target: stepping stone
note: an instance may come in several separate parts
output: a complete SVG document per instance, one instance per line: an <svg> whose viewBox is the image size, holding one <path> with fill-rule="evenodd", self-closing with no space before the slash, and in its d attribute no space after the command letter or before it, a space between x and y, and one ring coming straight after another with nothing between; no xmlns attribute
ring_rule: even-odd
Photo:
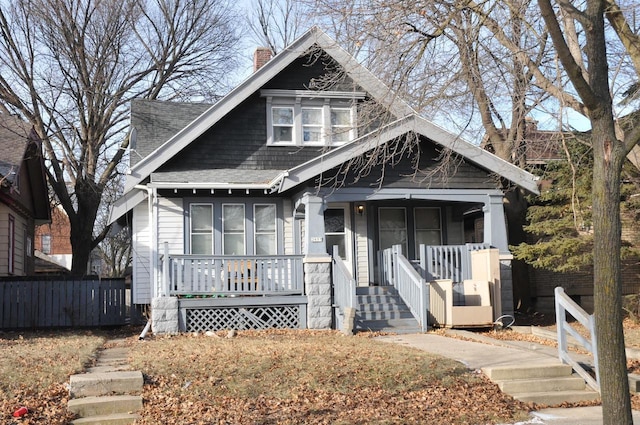
<svg viewBox="0 0 640 425"><path fill-rule="evenodd" d="M118 372L94 373L72 375L70 378L70 396L73 398L95 396L100 396L112 394L139 394L142 390L144 380L141 371L120 371Z"/></svg>
<svg viewBox="0 0 640 425"><path fill-rule="evenodd" d="M114 396L90 397L80 398L69 400L67 406L68 410L84 418L96 416L127 413L131 413L142 409L142 396L120 395Z"/></svg>

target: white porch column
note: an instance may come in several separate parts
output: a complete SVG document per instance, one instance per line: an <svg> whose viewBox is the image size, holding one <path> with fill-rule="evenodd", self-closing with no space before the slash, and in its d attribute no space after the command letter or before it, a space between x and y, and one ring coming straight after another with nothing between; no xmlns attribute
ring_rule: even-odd
<svg viewBox="0 0 640 425"><path fill-rule="evenodd" d="M332 324L331 269L331 258L327 252L325 238L324 214L325 203L323 198L313 194L305 193L301 200L305 207L305 244L304 273L305 293L307 297L307 327L311 329L330 329Z"/></svg>
<svg viewBox="0 0 640 425"><path fill-rule="evenodd" d="M489 195L489 201L484 203L483 211L484 213L484 242L489 244L494 247L499 249L500 254L509 254L507 231L502 194L498 195Z"/></svg>

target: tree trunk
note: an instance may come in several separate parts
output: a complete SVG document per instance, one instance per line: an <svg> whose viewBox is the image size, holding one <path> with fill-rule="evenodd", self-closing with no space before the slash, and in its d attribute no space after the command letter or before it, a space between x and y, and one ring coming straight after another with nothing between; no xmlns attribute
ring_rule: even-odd
<svg viewBox="0 0 640 425"><path fill-rule="evenodd" d="M76 181L75 192L77 203L77 213L68 212L71 228L72 262L72 267L71 272L73 276L83 276L87 275L87 268L92 251L101 240L94 240L94 227L103 191L101 187L89 179L80 179Z"/></svg>
<svg viewBox="0 0 640 425"><path fill-rule="evenodd" d="M603 411L603 425L632 425L632 419L626 365L626 359L622 321L622 290L620 257L621 239L620 198L620 181L621 169L626 153L623 144L616 140L612 121L605 117L598 119L591 116L593 129L592 140L594 151L593 199L594 245L594 299L598 360Z"/></svg>
<svg viewBox="0 0 640 425"><path fill-rule="evenodd" d="M505 194L506 199L505 210L508 226L508 241L510 245L516 245L527 241L526 234L523 227L526 223L527 202L522 190L518 188L514 188ZM523 261L515 259L511 261L513 284L514 310L525 311L531 306L531 286L529 276L529 266Z"/></svg>

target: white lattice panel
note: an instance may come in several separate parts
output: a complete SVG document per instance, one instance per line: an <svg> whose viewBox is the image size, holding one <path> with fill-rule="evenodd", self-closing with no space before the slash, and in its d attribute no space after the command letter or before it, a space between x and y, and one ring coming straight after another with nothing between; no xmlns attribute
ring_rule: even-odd
<svg viewBox="0 0 640 425"><path fill-rule="evenodd" d="M299 306L294 305L292 306L239 307L229 308L195 308L186 310L186 328L187 332L197 332L222 330L271 329L275 328L282 329L294 329L300 327Z"/></svg>

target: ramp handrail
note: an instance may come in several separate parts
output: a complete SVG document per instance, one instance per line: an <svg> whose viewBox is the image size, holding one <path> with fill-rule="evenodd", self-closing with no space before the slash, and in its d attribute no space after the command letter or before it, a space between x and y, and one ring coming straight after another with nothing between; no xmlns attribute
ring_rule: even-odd
<svg viewBox="0 0 640 425"><path fill-rule="evenodd" d="M555 297L556 324L557 328L558 350L560 360L565 363L571 365L574 370L585 380L587 384L595 390L600 392L597 348L597 342L595 330L595 322L594 315L589 315L565 293L563 287L556 287L554 291ZM579 362L571 358L567 348L567 344L568 334L573 337L588 351L593 355L595 367L595 380ZM590 332L590 341L578 333L574 328L570 326L566 319L566 313L570 314Z"/></svg>
<svg viewBox="0 0 640 425"><path fill-rule="evenodd" d="M341 314L344 314L346 308L356 308L356 281L352 276L344 262L339 255L337 245L333 250L332 262L333 270L332 269L334 286L334 301Z"/></svg>

